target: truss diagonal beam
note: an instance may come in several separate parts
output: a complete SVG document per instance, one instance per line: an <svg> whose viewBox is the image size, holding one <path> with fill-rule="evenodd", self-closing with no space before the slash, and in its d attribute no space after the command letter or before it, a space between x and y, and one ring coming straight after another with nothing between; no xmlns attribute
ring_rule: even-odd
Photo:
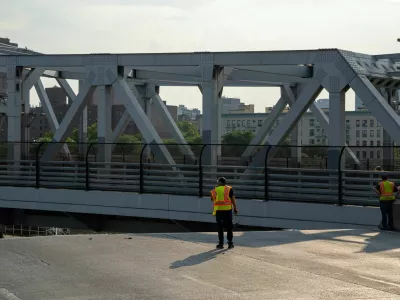
<svg viewBox="0 0 400 300"><path fill-rule="evenodd" d="M161 117L165 120L164 124L167 126L175 141L179 144L178 147L183 154L189 158L193 163L195 160L195 156L190 147L187 143L185 139L180 130L173 119L167 108L164 104L160 96L156 92L152 97L155 105L160 112Z"/></svg>
<svg viewBox="0 0 400 300"><path fill-rule="evenodd" d="M287 98L282 95L281 97L268 115L264 122L257 132L256 136L253 139L242 155L240 162L240 164L244 164L246 160L253 155L258 146L254 145L262 145L265 143L268 133L272 128L276 121L279 117L287 105Z"/></svg>
<svg viewBox="0 0 400 300"><path fill-rule="evenodd" d="M362 75L358 75L350 82L350 86L358 96L362 99L364 104L368 109L376 118L382 126L390 135L396 144L400 145L400 118L394 111L383 96L379 92L372 84L367 77Z"/></svg>
<svg viewBox="0 0 400 300"><path fill-rule="evenodd" d="M120 95L123 100L126 109L142 134L146 142L151 148L153 153L163 161L164 163L173 165L176 163L163 143L162 145L162 140L146 115L143 109L139 103L137 98L131 90L126 81L120 76L113 85L115 89ZM135 87L133 87L135 94L139 94Z"/></svg>
<svg viewBox="0 0 400 300"><path fill-rule="evenodd" d="M87 82L85 82L75 100L71 105L64 118L54 135L52 142L47 148L45 152L42 157L44 161L51 160L60 148L61 146L61 142L65 141L65 140L71 132L74 121L78 118L80 113L83 109L87 102L88 98L93 96L96 86L92 86Z"/></svg>
<svg viewBox="0 0 400 300"><path fill-rule="evenodd" d="M272 134L272 135L267 138L267 145L275 146L279 144L298 122L301 117L307 109L320 93L322 90L322 86L312 80L302 91L297 100L291 106L290 110L283 118L279 125ZM264 166L265 162L265 158L269 147L263 147L253 158L250 167L255 167Z"/></svg>
<svg viewBox="0 0 400 300"><path fill-rule="evenodd" d="M310 106L310 109L313 114L323 128L325 132L329 132L329 120L325 112L314 103ZM346 147L346 151L355 162L356 164L360 164L359 160L352 150L348 147ZM289 97L290 104L294 102L295 97L293 93L290 88L286 87L285 88L285 89ZM348 146L346 142L345 146Z"/></svg>
<svg viewBox="0 0 400 300"><path fill-rule="evenodd" d="M56 80L63 89L67 95L69 99L73 102L75 101L76 95L75 93L67 81L67 80L59 78L56 78Z"/></svg>
<svg viewBox="0 0 400 300"><path fill-rule="evenodd" d="M54 134L57 130L59 128L59 124L53 109L51 105L51 103L48 97L45 89L41 80L39 79L35 85L34 85L38 96L39 98L43 108L50 127L51 132ZM63 146L63 150L67 156L68 154L69 156L70 152L68 147L65 143Z"/></svg>
<svg viewBox="0 0 400 300"><path fill-rule="evenodd" d="M118 138L122 135L126 128L128 124L131 119L129 112L126 110L125 110L117 124L112 134L111 141L112 141L111 152L113 152L115 148L117 141L118 143Z"/></svg>

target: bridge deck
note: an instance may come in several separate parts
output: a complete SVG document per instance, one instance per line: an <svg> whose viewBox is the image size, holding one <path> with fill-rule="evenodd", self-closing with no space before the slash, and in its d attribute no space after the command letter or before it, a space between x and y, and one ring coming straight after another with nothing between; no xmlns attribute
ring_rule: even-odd
<svg viewBox="0 0 400 300"><path fill-rule="evenodd" d="M192 233L182 234L101 235L91 236L68 236L8 239L0 241L0 268L5 271L0 273L0 299L107 299L338 299L400 299L399 247L400 241L396 233L378 232L358 230L332 230L324 231L248 232L235 232L237 248L227 251L214 251L215 234Z"/></svg>

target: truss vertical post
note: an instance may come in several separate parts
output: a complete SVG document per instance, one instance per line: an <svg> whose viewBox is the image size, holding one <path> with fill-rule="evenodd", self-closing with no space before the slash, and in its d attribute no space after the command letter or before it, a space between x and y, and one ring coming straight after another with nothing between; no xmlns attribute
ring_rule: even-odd
<svg viewBox="0 0 400 300"><path fill-rule="evenodd" d="M301 162L302 150L300 146L300 127L298 123L292 128L290 136L291 153L291 157L290 162L291 167L296 168L298 167L300 162ZM301 88L298 84L295 89L289 86L286 86L282 87L285 91L284 95L288 98L287 102L293 104L296 100L300 91ZM293 97L290 100L289 97Z"/></svg>
<svg viewBox="0 0 400 300"><path fill-rule="evenodd" d="M343 146L345 146L345 90L339 91L329 91L329 125L330 123L328 134L329 149L328 150L328 169L337 169L339 162L340 153Z"/></svg>
<svg viewBox="0 0 400 300"><path fill-rule="evenodd" d="M152 115L153 101L151 93L152 92L148 90L148 85L146 85L145 89L146 90L141 93L141 98L142 106L146 114L148 119L152 122ZM144 161L148 162L151 156L151 149L150 147L146 147L144 150L143 157L144 157Z"/></svg>
<svg viewBox="0 0 400 300"><path fill-rule="evenodd" d="M21 109L22 71L22 67L17 67L17 57L7 57L7 92L8 96L7 101L8 132L8 161L14 161L17 165L21 158Z"/></svg>
<svg viewBox="0 0 400 300"><path fill-rule="evenodd" d="M29 154L30 128L30 110L31 112L30 105L30 89L31 87L23 83L22 85L22 89L21 93L22 95L23 111L23 119L24 119L22 123L23 125L21 129L22 129L21 145L22 155L23 158L28 159Z"/></svg>
<svg viewBox="0 0 400 300"><path fill-rule="evenodd" d="M393 161L394 163L394 157L393 140L391 136L388 131L384 128L383 129L383 151L382 155L383 159L383 169L387 171L392 171L394 166ZM395 107L393 101L392 93L391 89L381 89L381 93L391 108L394 109Z"/></svg>
<svg viewBox="0 0 400 300"><path fill-rule="evenodd" d="M112 112L112 86L108 85L104 86L98 86L96 95L98 100L97 105L97 123L98 147L98 154L97 159L101 162L111 162L111 146L112 130L111 126Z"/></svg>
<svg viewBox="0 0 400 300"><path fill-rule="evenodd" d="M79 146L79 156L84 158L85 154L86 156L88 144L87 146L88 140L88 109L87 105L85 105L82 112L80 113L79 118L78 138ZM79 90L78 94L81 93L84 86L84 82L83 80L79 80Z"/></svg>

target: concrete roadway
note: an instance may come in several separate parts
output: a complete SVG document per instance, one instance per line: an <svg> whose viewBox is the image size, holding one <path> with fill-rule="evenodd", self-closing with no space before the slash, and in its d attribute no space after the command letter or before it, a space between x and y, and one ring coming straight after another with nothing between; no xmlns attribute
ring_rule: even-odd
<svg viewBox="0 0 400 300"><path fill-rule="evenodd" d="M192 299L335 299L400 299L400 234L384 232L372 232L361 230L331 230L327 231L241 232L235 234L236 247L232 250L214 250L216 234L203 233L68 236L21 238L0 239L0 299L29 300L84 299Z"/></svg>

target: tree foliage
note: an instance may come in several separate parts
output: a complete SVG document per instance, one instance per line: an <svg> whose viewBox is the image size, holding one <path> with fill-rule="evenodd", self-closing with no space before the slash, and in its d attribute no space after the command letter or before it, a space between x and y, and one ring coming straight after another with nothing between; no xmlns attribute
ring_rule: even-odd
<svg viewBox="0 0 400 300"><path fill-rule="evenodd" d="M242 155L246 148L251 142L254 136L253 132L249 131L232 131L232 132L225 134L222 138L222 154L223 156L232 157L238 157Z"/></svg>

